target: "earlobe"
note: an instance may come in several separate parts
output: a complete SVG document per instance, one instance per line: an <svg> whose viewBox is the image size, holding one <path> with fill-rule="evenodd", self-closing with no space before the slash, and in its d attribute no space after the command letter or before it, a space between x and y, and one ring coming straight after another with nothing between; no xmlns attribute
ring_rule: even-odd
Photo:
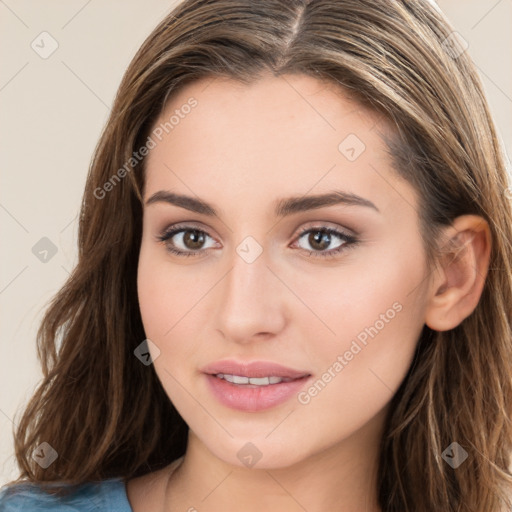
<svg viewBox="0 0 512 512"><path fill-rule="evenodd" d="M475 215L464 215L456 218L450 227L446 229L443 239L447 241L442 244L441 251L438 257L438 264L435 277L431 280L431 284L425 317L425 322L427 326L436 331L445 331L456 327L473 312L479 302L489 267L491 248L491 233L487 222L482 217Z"/></svg>

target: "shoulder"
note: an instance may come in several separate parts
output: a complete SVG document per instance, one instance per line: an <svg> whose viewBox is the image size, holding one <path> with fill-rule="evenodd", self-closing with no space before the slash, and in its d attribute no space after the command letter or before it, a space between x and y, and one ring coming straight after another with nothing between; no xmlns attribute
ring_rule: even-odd
<svg viewBox="0 0 512 512"><path fill-rule="evenodd" d="M24 482L7 486L0 488L0 512L98 512L98 510L116 510L116 512L132 512L127 498L124 480L120 478L113 478L99 482L89 482L76 486L68 493L60 496L52 494L33 482Z"/></svg>

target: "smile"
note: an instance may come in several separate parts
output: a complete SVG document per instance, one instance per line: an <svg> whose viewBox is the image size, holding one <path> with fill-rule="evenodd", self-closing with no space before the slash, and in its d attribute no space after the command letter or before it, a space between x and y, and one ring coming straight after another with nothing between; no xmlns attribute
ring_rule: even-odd
<svg viewBox="0 0 512 512"><path fill-rule="evenodd" d="M215 376L220 378L232 383L239 385L267 386L269 385L278 384L282 382L288 382L295 379L293 379L282 377L271 376L265 377L249 377L234 375L224 374L220 373Z"/></svg>
<svg viewBox="0 0 512 512"><path fill-rule="evenodd" d="M215 399L221 404L231 409L247 412L258 412L275 407L288 401L303 389L311 378L311 374L293 379L272 376L251 378L242 376L223 374L204 374L207 380L208 388Z"/></svg>

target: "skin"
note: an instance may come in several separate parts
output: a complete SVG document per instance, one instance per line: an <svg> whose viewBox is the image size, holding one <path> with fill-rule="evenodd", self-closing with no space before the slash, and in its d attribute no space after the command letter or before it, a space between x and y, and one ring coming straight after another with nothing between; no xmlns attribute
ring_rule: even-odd
<svg viewBox="0 0 512 512"><path fill-rule="evenodd" d="M418 202L415 190L395 173L381 135L392 129L381 117L359 106L334 87L303 75L280 77L266 76L250 86L219 78L196 81L172 99L155 125L165 121L192 96L199 104L148 154L144 200L162 189L198 197L213 205L220 214L211 218L162 201L145 206L138 276L140 309L147 337L158 347L159 353L150 347L154 368L167 394L190 428L186 456L167 468L129 481L126 488L133 511L318 511L379 512L376 500L376 464L384 420L390 401L408 371L423 324L438 330L452 329L474 310L481 294L490 254L490 233L484 219L470 215L459 217L444 235L458 242L459 258L441 256L436 271L428 273L419 231ZM242 412L225 407L212 396L200 367L220 359L267 360L311 373L316 382L359 335L394 307L402 306L349 362L305 405L294 396L285 403L260 412ZM276 219L273 213L274 201L284 197L322 194L336 189L354 193L374 203L379 211L364 206L337 204ZM330 259L317 256L340 246L345 241L333 234L323 248L298 231L303 227L318 228L326 226L357 236L359 242ZM178 222L206 232L203 246L184 241L183 232L162 243L156 237ZM351 133L365 144L365 150L352 162L337 147ZM248 235L254 238L263 252L250 264L235 251ZM248 468L236 455L250 441L261 453L260 461ZM197 256L179 257L166 250L173 243L178 249L204 251Z"/></svg>

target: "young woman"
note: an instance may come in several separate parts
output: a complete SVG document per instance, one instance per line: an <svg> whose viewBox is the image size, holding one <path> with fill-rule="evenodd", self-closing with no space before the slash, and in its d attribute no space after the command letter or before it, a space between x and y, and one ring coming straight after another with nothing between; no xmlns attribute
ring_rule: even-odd
<svg viewBox="0 0 512 512"><path fill-rule="evenodd" d="M426 0L315 0L311 1L185 0L163 20L144 43L126 72L92 162L82 205L78 265L47 311L38 338L44 378L14 432L20 478L2 490L0 510L112 510L126 512L194 511L487 512L510 510L512 431L512 192L492 119L475 68L443 15Z"/></svg>

